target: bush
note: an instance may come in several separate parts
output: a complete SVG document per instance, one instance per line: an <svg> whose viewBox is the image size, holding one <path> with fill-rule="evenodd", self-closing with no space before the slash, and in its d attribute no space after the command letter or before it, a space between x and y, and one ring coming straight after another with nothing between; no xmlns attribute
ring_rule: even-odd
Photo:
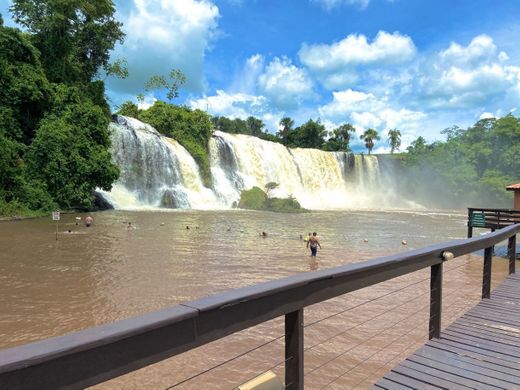
<svg viewBox="0 0 520 390"><path fill-rule="evenodd" d="M263 210L266 208L267 194L258 187L254 187L251 189L242 191L238 205L239 208L259 210Z"/></svg>
<svg viewBox="0 0 520 390"><path fill-rule="evenodd" d="M304 212L308 210L303 209L297 200L291 196L288 198L268 198L267 194L263 190L258 187L254 187L251 189L242 191L238 207L240 208L258 210L263 210L277 212Z"/></svg>

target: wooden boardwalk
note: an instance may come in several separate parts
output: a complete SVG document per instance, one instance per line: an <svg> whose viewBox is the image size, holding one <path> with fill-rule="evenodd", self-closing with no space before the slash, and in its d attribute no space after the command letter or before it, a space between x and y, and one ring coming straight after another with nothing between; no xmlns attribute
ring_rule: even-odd
<svg viewBox="0 0 520 390"><path fill-rule="evenodd" d="M440 339L433 339L393 369L374 385L375 389L520 389L520 274L508 276L501 285L492 291L491 298L483 300L448 327L442 331Z"/></svg>

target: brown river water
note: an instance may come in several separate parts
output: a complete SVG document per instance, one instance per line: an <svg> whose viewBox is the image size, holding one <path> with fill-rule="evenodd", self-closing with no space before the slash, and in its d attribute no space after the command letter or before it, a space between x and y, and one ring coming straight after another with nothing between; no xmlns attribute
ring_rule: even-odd
<svg viewBox="0 0 520 390"><path fill-rule="evenodd" d="M56 225L50 218L0 223L0 348L6 348L126 318L220 292L298 273L328 268L465 237L466 214L462 212L394 211L334 211L291 214L245 211L111 211L92 214L95 224L89 228L76 224L76 217L86 218L86 214L62 215L56 241ZM367 388L393 366L427 340L429 302L429 270L424 270L309 307L305 311L305 387L309 389L334 389ZM283 319L279 318L97 386L101 389L165 389L283 335ZM175 389L232 389L270 368L283 379L284 347L282 338L172 388ZM444 280L443 326L447 325L479 300L481 289L482 265L481 256L465 256L445 264ZM316 230L324 247L312 261L300 236ZM497 259L493 264L493 286L506 276L507 261ZM265 238L258 236L263 230L269 234ZM135 228L127 229L129 220Z"/></svg>

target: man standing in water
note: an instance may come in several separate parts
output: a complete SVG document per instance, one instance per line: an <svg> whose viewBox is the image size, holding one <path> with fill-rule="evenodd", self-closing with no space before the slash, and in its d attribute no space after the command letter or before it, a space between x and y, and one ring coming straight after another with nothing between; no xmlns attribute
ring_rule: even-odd
<svg viewBox="0 0 520 390"><path fill-rule="evenodd" d="M312 236L310 236L307 242L307 248L309 248L310 246L311 252L311 256L314 257L318 254L317 253L318 246L321 250L321 245L320 245L318 237L316 232L313 232Z"/></svg>
<svg viewBox="0 0 520 390"><path fill-rule="evenodd" d="M86 227L90 227L91 226L93 222L93 219L90 215L85 218L85 225Z"/></svg>

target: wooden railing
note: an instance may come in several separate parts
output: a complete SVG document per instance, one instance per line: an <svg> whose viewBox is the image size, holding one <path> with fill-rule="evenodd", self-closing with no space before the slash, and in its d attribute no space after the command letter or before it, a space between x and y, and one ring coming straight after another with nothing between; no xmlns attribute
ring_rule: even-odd
<svg viewBox="0 0 520 390"><path fill-rule="evenodd" d="M495 209L473 208L468 208L468 220L467 224L468 228L468 238L473 236L473 228L486 228L494 231L520 222L520 210L508 209Z"/></svg>
<svg viewBox="0 0 520 390"><path fill-rule="evenodd" d="M285 386L292 389L303 389L303 323L304 307L403 275L429 267L431 267L429 338L439 337L441 328L443 262L485 248L482 293L483 298L490 297L492 246L504 240L509 239L509 273L515 273L516 235L520 229L520 223L484 236L445 243L390 256L324 270L300 274L215 295L140 316L93 328L5 350L0 351L0 389L79 389L105 381L176 355L250 327L281 316L285 316Z"/></svg>

